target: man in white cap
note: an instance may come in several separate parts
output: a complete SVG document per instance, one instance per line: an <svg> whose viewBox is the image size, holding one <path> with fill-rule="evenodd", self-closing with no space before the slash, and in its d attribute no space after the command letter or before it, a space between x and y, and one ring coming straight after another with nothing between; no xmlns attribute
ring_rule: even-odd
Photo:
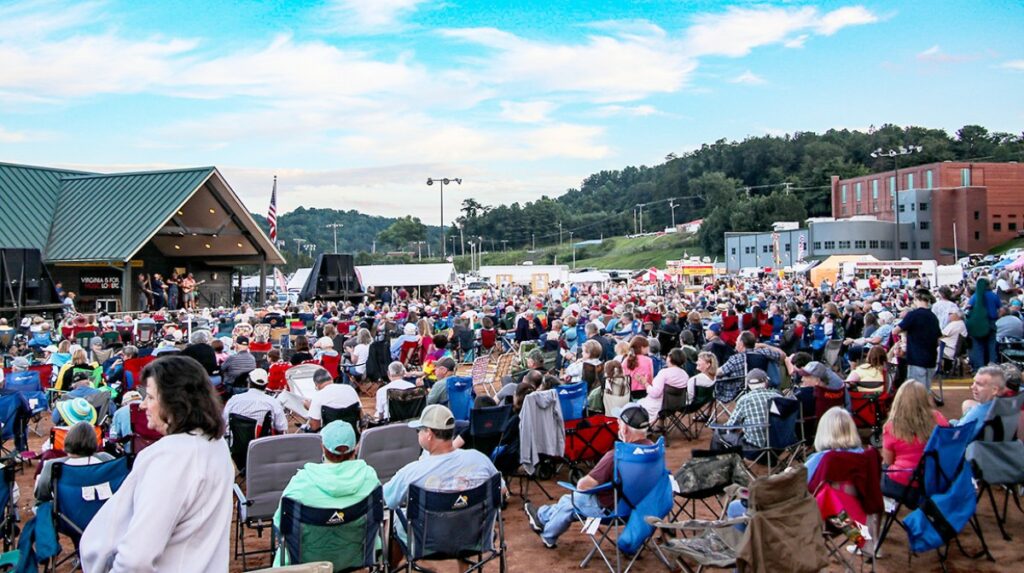
<svg viewBox="0 0 1024 573"><path fill-rule="evenodd" d="M258 368L251 371L248 376L248 391L232 396L225 405L223 411L223 416L226 424L230 414L237 414L262 422L269 411L271 415L274 431L279 434L287 431L287 421L282 404L266 393L266 387L270 377L266 370Z"/></svg>
<svg viewBox="0 0 1024 573"><path fill-rule="evenodd" d="M390 348L391 357L393 360L399 358L402 346L406 342L419 342L421 338L419 337L415 323L407 322L403 328L403 334L392 341Z"/></svg>
<svg viewBox="0 0 1024 573"><path fill-rule="evenodd" d="M780 393L768 387L770 380L766 372L756 368L749 371L746 376L747 393L743 394L737 401L735 409L727 421L726 426L748 426L742 436L746 442L756 447L763 448L767 443L767 433L764 427L768 422L770 408L772 399L782 397ZM728 434L718 434L715 436L735 446L728 438Z"/></svg>
<svg viewBox="0 0 1024 573"><path fill-rule="evenodd" d="M116 440L123 438L132 434L130 419L130 405L134 403L141 403L143 398L140 392L135 390L130 390L123 395L121 407L116 410L112 418L109 435L112 440ZM131 446L130 442L126 444L126 450Z"/></svg>
<svg viewBox="0 0 1024 573"><path fill-rule="evenodd" d="M431 405L424 409L419 420L410 422L409 426L417 430L419 445L427 454L402 468L384 487L384 501L390 509L399 510L406 500L410 484L432 491L453 492L469 490L481 484L498 472L489 458L477 450L455 448L453 444L455 428L455 419L451 411L443 405Z"/></svg>

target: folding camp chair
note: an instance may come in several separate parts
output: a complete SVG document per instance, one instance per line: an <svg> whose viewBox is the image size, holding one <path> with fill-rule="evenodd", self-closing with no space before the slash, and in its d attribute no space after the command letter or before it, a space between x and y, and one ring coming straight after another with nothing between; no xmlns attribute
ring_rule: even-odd
<svg viewBox="0 0 1024 573"><path fill-rule="evenodd" d="M236 502L235 542L234 559L242 559L243 569L247 569L247 558L252 555L274 552L274 541L271 535L271 545L270 549L246 551L245 529L256 529L258 537L262 537L264 529L271 527L273 516L277 509L283 491L298 469L311 462L318 463L324 458L319 434L300 433L266 437L250 442L247 456L244 494L237 483L232 486Z"/></svg>
<svg viewBox="0 0 1024 573"><path fill-rule="evenodd" d="M0 486L0 536L2 536L3 552L10 551L15 543L18 532L17 519L17 508L14 500L15 468L13 464L7 464L2 467L2 474L3 482Z"/></svg>
<svg viewBox="0 0 1024 573"><path fill-rule="evenodd" d="M76 344L87 350L87 352L91 351L91 347L90 342L92 338L99 335L94 331L89 330L76 332L74 336Z"/></svg>
<svg viewBox="0 0 1024 573"><path fill-rule="evenodd" d="M776 397L771 399L767 423L758 425L744 424L733 426L715 424L710 426L715 430L726 431L744 431L757 430L764 431L767 440L763 447L757 446L744 439L739 440L742 451L742 455L747 462L748 469L754 478L752 468L754 464L766 465L771 476L777 468L784 469L795 463L802 450L803 442L799 436L797 427L801 417L800 401L792 398Z"/></svg>
<svg viewBox="0 0 1024 573"><path fill-rule="evenodd" d="M506 424L511 415L512 406L506 405L500 405L495 407L483 408L475 408L471 410L470 415L468 432L465 436L468 447L480 451L489 457L500 442Z"/></svg>
<svg viewBox="0 0 1024 573"><path fill-rule="evenodd" d="M304 505L288 497L282 497L279 529L281 548L281 565L301 564L310 562L329 561L333 566L331 571L340 572L366 568L375 569L382 561L384 510L382 487L378 486L369 496L352 505L342 508L321 508Z"/></svg>
<svg viewBox="0 0 1024 573"><path fill-rule="evenodd" d="M581 562L580 567L586 567L595 554L600 556L610 571L614 573L627 573L649 543L647 539L622 570L622 554L618 543L621 531L633 511L642 500L670 479L669 473L665 467L665 452L663 440L659 439L656 444L646 446L633 443L619 442L615 444L613 480L586 491L578 490L574 484L559 482L561 486L571 491L576 518L586 526L597 520L601 523L595 532L588 528L585 532L594 545ZM611 510L592 513L576 506L575 494L596 494L607 489L613 492L614 502ZM607 540L615 543L614 565L602 545ZM655 552L659 559L671 570L671 566L660 553ZM671 507L671 490L667 489L669 503ZM614 539L609 538L613 530L615 534Z"/></svg>
<svg viewBox="0 0 1024 573"><path fill-rule="evenodd" d="M886 391L877 392L849 390L850 404L850 412L855 423L858 428L869 432L869 443L875 447L881 447L882 433L892 402L893 396Z"/></svg>
<svg viewBox="0 0 1024 573"><path fill-rule="evenodd" d="M1020 501L1019 488L1024 482L1024 443L1017 434L1022 408L1024 404L1024 394L1018 394L1012 397L996 398L987 415L978 438L966 448L966 458L972 465L974 476L978 484L978 500L987 494L1000 531L1005 541L1012 540L1005 528L1008 515L1008 503L1011 495L1017 507L1023 511ZM1001 488L1005 491L1001 510L999 509L994 492L995 488Z"/></svg>
<svg viewBox="0 0 1024 573"><path fill-rule="evenodd" d="M52 449L62 451L64 451L64 443L68 432L71 428L64 426L55 426L50 428L50 442ZM103 443L103 429L98 426L93 426L94 431L97 439L97 448L98 450L102 449Z"/></svg>
<svg viewBox="0 0 1024 573"><path fill-rule="evenodd" d="M445 379L447 387L447 405L452 412L457 421L464 421L468 422L474 399L472 378L468 377L463 377L451 376Z"/></svg>
<svg viewBox="0 0 1024 573"><path fill-rule="evenodd" d="M726 378L716 379L714 386L715 404L713 422L725 417L727 420L735 406L735 402L746 390L746 383L745 376L735 376Z"/></svg>
<svg viewBox="0 0 1024 573"><path fill-rule="evenodd" d="M387 395L389 415L389 422L393 423L396 422L414 419L419 417L426 405L427 390L421 386L407 389L391 389L387 390Z"/></svg>
<svg viewBox="0 0 1024 573"><path fill-rule="evenodd" d="M142 450L151 445L163 437L160 433L148 427L148 419L145 411L141 409L140 403L129 403L129 410L131 433L131 453L138 455Z"/></svg>
<svg viewBox="0 0 1024 573"><path fill-rule="evenodd" d="M320 357L319 364L328 371L335 380L340 379L340 371L342 358L340 354L328 355L325 354Z"/></svg>
<svg viewBox="0 0 1024 573"><path fill-rule="evenodd" d="M606 378L604 382L604 388L602 400L605 414L611 415L616 413L630 401L630 396L631 380L630 376L619 376L615 377Z"/></svg>
<svg viewBox="0 0 1024 573"><path fill-rule="evenodd" d="M929 390L934 402L937 407L942 407L944 404L943 371L943 360L945 348L945 342L940 340L937 356L937 362L935 368L935 373L932 378Z"/></svg>
<svg viewBox="0 0 1024 573"><path fill-rule="evenodd" d="M377 472L378 479L385 485L402 467L418 459L422 453L422 449L419 445L416 430L405 424L391 424L367 429L361 436L357 453L357 459L362 459Z"/></svg>
<svg viewBox="0 0 1024 573"><path fill-rule="evenodd" d="M421 342L417 340L407 340L402 343L399 353L399 361L408 369L409 369L421 366L420 353Z"/></svg>
<svg viewBox="0 0 1024 573"><path fill-rule="evenodd" d="M449 492L429 491L413 484L409 487L405 512L395 511L394 528L399 522L408 536L404 539L394 530L391 538L397 542L405 560L404 568L407 573L413 570L425 571L420 562L457 559L470 564L468 568L459 568L466 573L482 570L487 562L498 559L500 573L506 572L506 551L501 504L501 475L495 474L483 483L468 490Z"/></svg>
<svg viewBox="0 0 1024 573"><path fill-rule="evenodd" d="M568 422L578 420L584 417L586 413L587 389L585 382L580 382L573 384L564 384L557 387L556 391L562 411L563 421Z"/></svg>
<svg viewBox="0 0 1024 573"><path fill-rule="evenodd" d="M55 557L50 560L47 569L54 572L61 564L78 555L78 544L84 531L96 514L111 496L116 493L130 472L131 466L131 457L124 457L97 464L85 465L71 465L61 462L52 463L51 493L53 501L53 514L55 529L59 538L62 534L70 538L75 550L61 561Z"/></svg>
<svg viewBox="0 0 1024 573"><path fill-rule="evenodd" d="M669 435L672 429L676 429L688 440L694 440L685 421L687 401L687 392L685 388L678 388L666 385L663 392L662 405L655 423L656 427L654 431L665 438L667 445Z"/></svg>
<svg viewBox="0 0 1024 573"><path fill-rule="evenodd" d="M344 408L334 408L326 406L321 406L321 428L334 421L345 421L351 425L358 440L362 427L362 412L360 403L357 403Z"/></svg>
<svg viewBox="0 0 1024 573"><path fill-rule="evenodd" d="M471 377L473 381L474 388L477 386L481 386L486 394L492 397L496 395L496 390L492 384L488 381L487 376L488 371L491 360L489 355L485 355L477 358L473 361L471 372Z"/></svg>
<svg viewBox="0 0 1024 573"><path fill-rule="evenodd" d="M696 386L692 401L683 408L683 415L682 422L685 426L690 439L698 439L704 428L709 424L714 422L715 408L716 404L713 386Z"/></svg>
<svg viewBox="0 0 1024 573"><path fill-rule="evenodd" d="M27 448L28 439L27 434L27 426L24 409L25 401L19 394L12 393L0 395L0 456L17 460L17 455L22 448ZM7 444L8 440L13 440L14 444L9 448Z"/></svg>
<svg viewBox="0 0 1024 573"><path fill-rule="evenodd" d="M156 334L160 327L155 323L149 323L143 322L136 324L135 341L135 345L140 347L152 345L156 338Z"/></svg>
<svg viewBox="0 0 1024 573"><path fill-rule="evenodd" d="M829 340L824 347L821 360L824 364L837 373L841 371L842 346L843 340Z"/></svg>
<svg viewBox="0 0 1024 573"><path fill-rule="evenodd" d="M966 426L936 427L925 446L923 454L917 466L912 473L909 484L903 494L895 499L895 504L891 510L887 509L876 549L881 548L894 522L900 525L908 534L911 555L924 550L935 549L938 554L941 567L945 572L950 544L955 541L963 554L973 558L984 556L992 559L975 514L976 500L973 488L970 484L970 468L964 463L966 448L977 433L977 423ZM969 523L981 542L982 551L969 556L960 544L958 534ZM935 522L936 535L922 535L921 523L926 517ZM950 502L960 507L956 516L945 515L939 504L945 505ZM966 485L967 491L961 496L951 500L950 495L958 484ZM913 511L901 521L897 520L900 510L905 506ZM956 517L956 523L951 522L951 517Z"/></svg>
<svg viewBox="0 0 1024 573"><path fill-rule="evenodd" d="M115 330L116 331L109 331L102 333L101 338L105 347L110 347L116 344L120 344L123 342L121 337L121 333Z"/></svg>
<svg viewBox="0 0 1024 573"><path fill-rule="evenodd" d="M713 515L723 519L727 504L725 498L729 486L734 485L741 487L749 486L751 479L741 457L739 447L731 450L691 450L691 459L684 463L673 475L677 485L675 494L676 508L670 517L675 522L682 516L691 519L698 519L698 503ZM713 501L717 507L712 506Z"/></svg>
<svg viewBox="0 0 1024 573"><path fill-rule="evenodd" d="M885 511L880 487L881 475L881 460L878 451L868 447L863 452L829 451L822 457L808 486L816 500L824 522L823 536L829 555L848 571L853 573L855 569L847 558L844 546L850 539L848 531L860 531L860 527L872 527L876 522L869 516L879 516ZM857 535L854 543L859 548L866 549L867 538ZM869 533L877 538L877 532L872 529ZM873 571L875 561L869 558ZM862 551L861 569L865 555Z"/></svg>
<svg viewBox="0 0 1024 573"><path fill-rule="evenodd" d="M137 386L143 386L146 384L141 379L141 373L145 366L157 358L153 356L131 358L124 361L123 366L125 386L126 391L133 389Z"/></svg>
<svg viewBox="0 0 1024 573"><path fill-rule="evenodd" d="M258 438L270 436L272 429L272 413L268 410L260 420L239 414L229 414L227 428L227 440L232 459L235 464L236 470L239 475L244 475L247 465L247 458L250 443Z"/></svg>
<svg viewBox="0 0 1024 573"><path fill-rule="evenodd" d="M36 416L49 409L47 396L42 387L39 372L30 370L22 372L15 372L6 376L4 388L10 391L15 391L25 398L31 410L31 415Z"/></svg>

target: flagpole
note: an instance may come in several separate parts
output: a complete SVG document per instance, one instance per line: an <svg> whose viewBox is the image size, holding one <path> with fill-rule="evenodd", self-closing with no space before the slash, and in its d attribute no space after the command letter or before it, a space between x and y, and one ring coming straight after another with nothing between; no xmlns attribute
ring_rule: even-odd
<svg viewBox="0 0 1024 573"><path fill-rule="evenodd" d="M269 227L269 236L272 245L276 246L276 242L278 234L277 229L277 202L276 198L277 182L276 173L273 177L272 192L267 219ZM277 276L279 272L275 264L273 270L274 282L277 283ZM266 285L261 283L261 296L265 298Z"/></svg>

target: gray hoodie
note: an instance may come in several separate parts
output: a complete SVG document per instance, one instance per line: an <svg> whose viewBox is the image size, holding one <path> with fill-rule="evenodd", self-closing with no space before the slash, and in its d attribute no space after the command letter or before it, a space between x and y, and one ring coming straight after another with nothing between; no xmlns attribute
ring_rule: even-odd
<svg viewBox="0 0 1024 573"><path fill-rule="evenodd" d="M565 442L565 430L560 403L555 390L533 392L525 397L520 416L520 461L527 474L533 474L541 454L559 457L564 456Z"/></svg>

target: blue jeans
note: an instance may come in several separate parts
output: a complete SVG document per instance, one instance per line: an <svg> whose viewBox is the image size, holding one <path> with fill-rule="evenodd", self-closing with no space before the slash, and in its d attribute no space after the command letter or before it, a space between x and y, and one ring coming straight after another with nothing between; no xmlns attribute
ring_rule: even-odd
<svg viewBox="0 0 1024 573"><path fill-rule="evenodd" d="M969 359L972 369L975 371L988 364L997 361L995 327L993 325L988 336L984 338L971 337L971 346Z"/></svg>
<svg viewBox="0 0 1024 573"><path fill-rule="evenodd" d="M936 368L927 368L919 366L908 365L907 372L907 380L912 379L924 384L929 391L931 390L931 384L936 372Z"/></svg>
<svg viewBox="0 0 1024 573"><path fill-rule="evenodd" d="M581 513L588 515L596 515L607 512L600 504L596 496L588 494L573 494L569 493L562 496L557 503L543 506L538 509L538 514L543 524L542 536L546 541L554 543L561 534L565 532L575 520L575 511L573 505L575 495L575 506L580 509Z"/></svg>

